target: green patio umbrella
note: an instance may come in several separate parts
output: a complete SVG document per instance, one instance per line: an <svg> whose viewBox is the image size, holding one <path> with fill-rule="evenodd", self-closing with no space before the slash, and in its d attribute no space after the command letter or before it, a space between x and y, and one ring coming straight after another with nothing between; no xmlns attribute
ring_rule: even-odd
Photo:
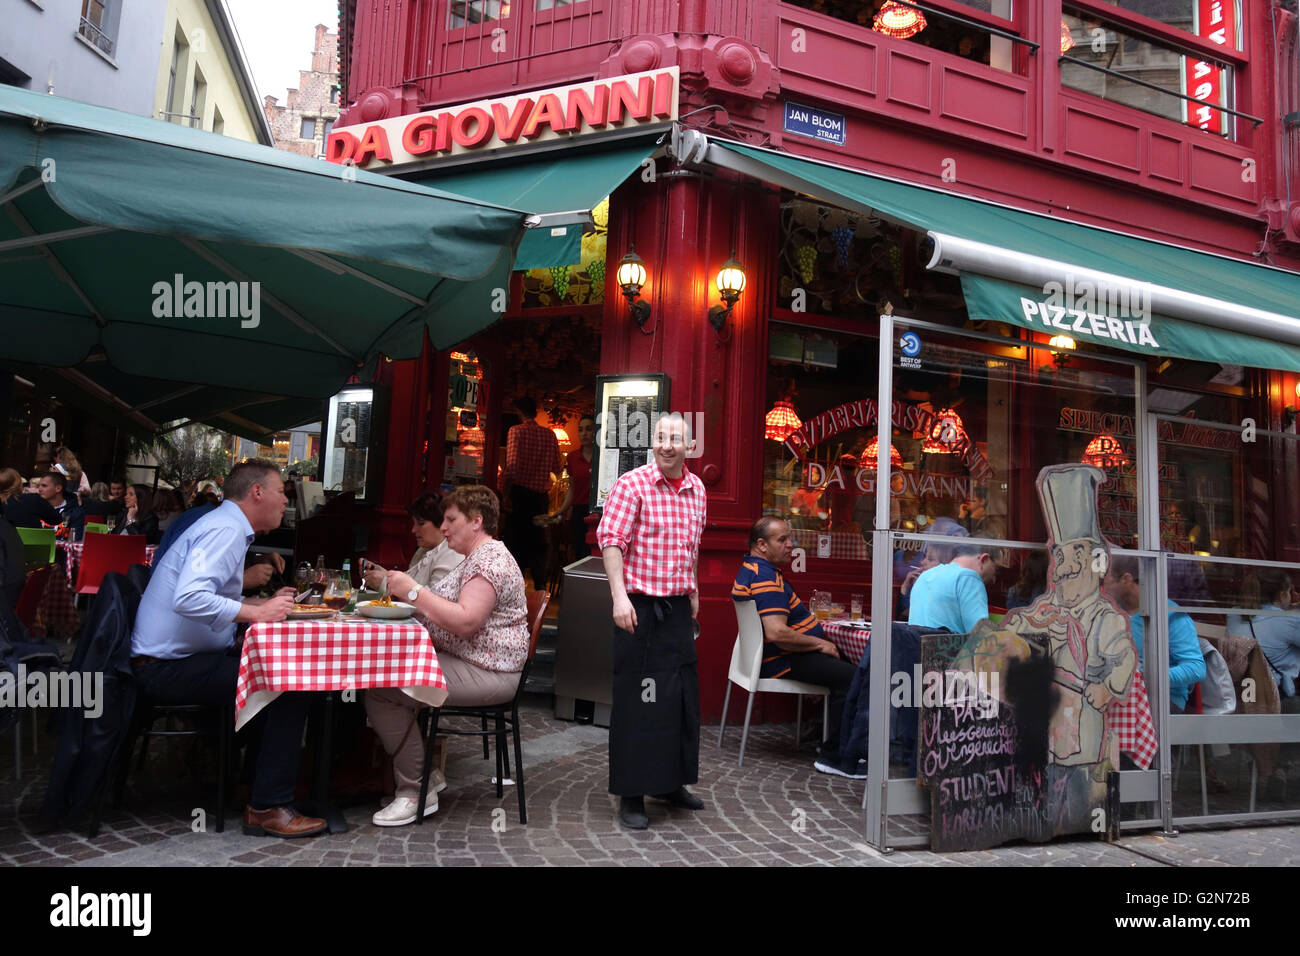
<svg viewBox="0 0 1300 956"><path fill-rule="evenodd" d="M224 414L267 429L309 412L310 402L334 394L352 374L363 377L381 355L404 359L420 355L426 330L435 348L448 348L499 319L513 258L524 229L525 213L206 132L0 85L0 360L20 370L28 365L70 367L129 404L157 423L180 417L217 422Z"/></svg>

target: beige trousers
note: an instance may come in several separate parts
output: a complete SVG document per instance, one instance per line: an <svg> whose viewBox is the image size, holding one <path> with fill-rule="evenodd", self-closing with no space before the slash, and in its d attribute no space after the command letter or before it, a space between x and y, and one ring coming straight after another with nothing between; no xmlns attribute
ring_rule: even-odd
<svg viewBox="0 0 1300 956"><path fill-rule="evenodd" d="M419 710L425 705L396 688L372 688L364 691L365 707L370 723L388 754L393 758L396 796L418 800L424 756L424 739L420 728L414 725ZM439 654L439 663L448 682L447 706L479 706L503 703L513 698L521 672L496 672L483 669L450 654Z"/></svg>

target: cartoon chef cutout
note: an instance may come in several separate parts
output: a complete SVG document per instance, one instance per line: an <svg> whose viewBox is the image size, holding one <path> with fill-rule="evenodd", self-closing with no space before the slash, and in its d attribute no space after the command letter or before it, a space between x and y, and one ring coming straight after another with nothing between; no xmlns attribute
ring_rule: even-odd
<svg viewBox="0 0 1300 956"><path fill-rule="evenodd" d="M1008 613L1000 625L982 623L973 634L974 660L998 658L1004 668L1012 660L1045 653L1055 664L1053 680L1057 701L1049 722L1048 776L1058 782L1061 800L1070 804L1069 816L1084 806L1098 806L1105 794L1105 770L1118 765L1118 739L1106 716L1112 701L1126 697L1138 660L1127 617L1100 590L1109 562L1109 548L1098 527L1097 489L1107 480L1101 469L1080 463L1044 467L1035 484L1049 530L1050 565L1048 590L1031 605Z"/></svg>

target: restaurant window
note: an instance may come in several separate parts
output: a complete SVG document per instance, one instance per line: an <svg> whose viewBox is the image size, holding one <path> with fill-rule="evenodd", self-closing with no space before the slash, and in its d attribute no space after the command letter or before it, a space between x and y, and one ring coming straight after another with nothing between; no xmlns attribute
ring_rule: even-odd
<svg viewBox="0 0 1300 956"><path fill-rule="evenodd" d="M1010 36L1016 33L1012 0L926 0L919 4L894 0L873 0L865 3L852 0L786 0L791 4L884 34L1009 71L1013 70L1013 53L1015 42Z"/></svg>
<svg viewBox="0 0 1300 956"><path fill-rule="evenodd" d="M1235 108L1235 72L1233 66L1205 58L1202 54L1180 50L1167 44L1153 41L1106 23L1093 14L1067 8L1063 12L1063 23L1074 43L1061 57L1060 68L1063 86L1221 135L1231 136L1234 128L1231 115L1216 107Z"/></svg>
<svg viewBox="0 0 1300 956"><path fill-rule="evenodd" d="M920 238L915 232L869 217L786 193L781 206L778 263L777 306L797 313L833 316L873 322L888 302L901 309L908 304L908 276L928 285L943 279L916 268Z"/></svg>
<svg viewBox="0 0 1300 956"><path fill-rule="evenodd" d="M445 480L454 484L478 483L482 481L486 438L484 419L487 407L487 390L484 364L473 351L453 351L450 356L447 414L444 438L446 459L444 467Z"/></svg>
<svg viewBox="0 0 1300 956"><path fill-rule="evenodd" d="M542 308L598 305L603 303L605 290L609 200L608 196L592 209L593 225L587 228L571 224L567 229L582 229L577 263L522 271L522 308Z"/></svg>
<svg viewBox="0 0 1300 956"><path fill-rule="evenodd" d="M510 0L450 0L448 18L448 29L456 29L470 25L506 19L510 16Z"/></svg>

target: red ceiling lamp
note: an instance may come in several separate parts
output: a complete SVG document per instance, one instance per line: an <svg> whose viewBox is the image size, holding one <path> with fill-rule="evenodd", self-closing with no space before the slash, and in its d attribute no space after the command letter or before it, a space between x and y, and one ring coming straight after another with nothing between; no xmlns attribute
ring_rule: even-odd
<svg viewBox="0 0 1300 956"><path fill-rule="evenodd" d="M1063 19L1061 25L1060 52L1062 56L1075 46L1075 44L1070 27Z"/></svg>
<svg viewBox="0 0 1300 956"><path fill-rule="evenodd" d="M802 423L793 405L786 397L775 403L772 409L767 412L765 419L765 439L781 442L786 440L792 432L801 427Z"/></svg>
<svg viewBox="0 0 1300 956"><path fill-rule="evenodd" d="M1127 466L1130 462L1119 440L1110 434L1104 432L1095 437L1087 446L1081 461L1085 464L1092 465L1104 469L1111 469Z"/></svg>
<svg viewBox="0 0 1300 956"><path fill-rule="evenodd" d="M886 0L873 19L872 30L888 36L903 39L910 38L925 29L928 25L923 13L920 9L900 3L895 0Z"/></svg>
<svg viewBox="0 0 1300 956"><path fill-rule="evenodd" d="M554 426L552 430L561 446L567 446L571 444L571 439L566 429L560 426Z"/></svg>
<svg viewBox="0 0 1300 956"><path fill-rule="evenodd" d="M942 410L937 413L935 422L925 435L922 446L922 454L954 454L953 446L963 442L967 437L962 420L953 408L949 407Z"/></svg>
<svg viewBox="0 0 1300 956"><path fill-rule="evenodd" d="M858 464L861 469L873 471L877 470L878 454L878 438L872 438L859 460ZM901 468L904 463L900 453L891 442L889 452L891 468Z"/></svg>

